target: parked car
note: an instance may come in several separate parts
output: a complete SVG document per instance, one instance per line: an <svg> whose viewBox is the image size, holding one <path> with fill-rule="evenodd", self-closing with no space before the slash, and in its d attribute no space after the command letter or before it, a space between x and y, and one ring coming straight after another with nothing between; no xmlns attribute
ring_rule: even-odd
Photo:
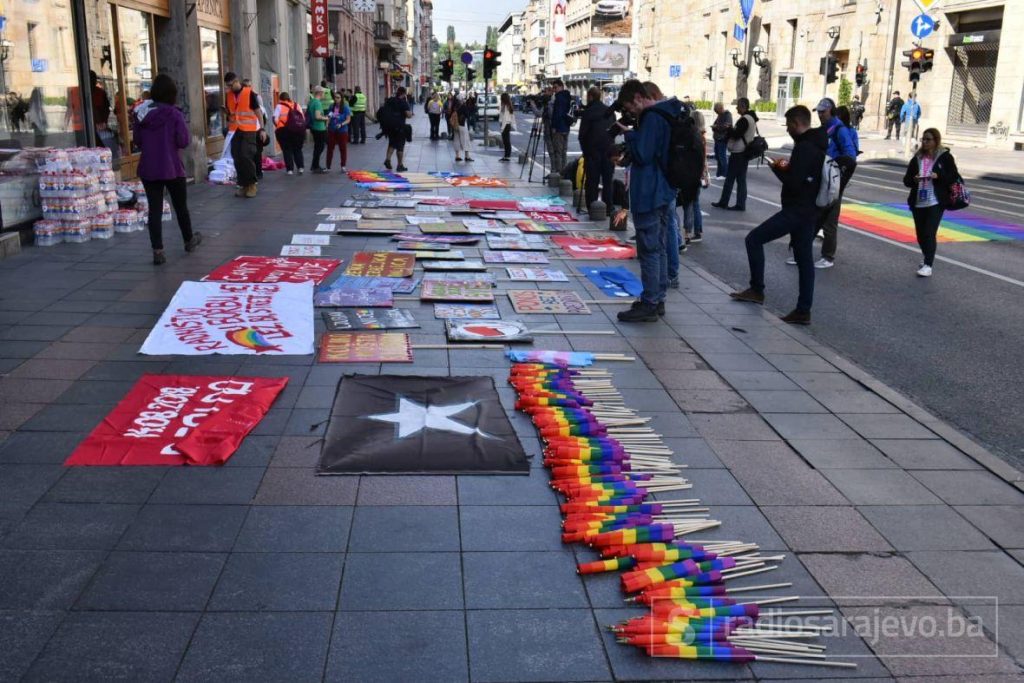
<svg viewBox="0 0 1024 683"><path fill-rule="evenodd" d="M629 10L629 0L599 0L596 7L595 12L598 15L608 17L616 17L623 19L627 17Z"/></svg>
<svg viewBox="0 0 1024 683"><path fill-rule="evenodd" d="M486 118L490 120L497 120L499 117L500 102L498 94L489 92L486 96ZM482 120L485 116L485 96L482 94L478 94L478 103L477 105L479 116Z"/></svg>

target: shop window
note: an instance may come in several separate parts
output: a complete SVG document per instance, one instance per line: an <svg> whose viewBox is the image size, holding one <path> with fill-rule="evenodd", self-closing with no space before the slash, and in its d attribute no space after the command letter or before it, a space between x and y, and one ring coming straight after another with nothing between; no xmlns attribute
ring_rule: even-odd
<svg viewBox="0 0 1024 683"><path fill-rule="evenodd" d="M226 125L224 107L225 87L223 77L226 70L225 65L230 57L228 35L206 27L199 28L206 117L207 123L207 135L211 137L224 136Z"/></svg>
<svg viewBox="0 0 1024 683"><path fill-rule="evenodd" d="M151 14L118 6L116 10L117 26L120 48L121 66L123 77L115 96L115 112L120 131L125 131L120 143L126 148L130 148L133 154L139 150L130 140L130 113L143 100L148 98L153 76L153 66L155 61L151 50L153 30Z"/></svg>

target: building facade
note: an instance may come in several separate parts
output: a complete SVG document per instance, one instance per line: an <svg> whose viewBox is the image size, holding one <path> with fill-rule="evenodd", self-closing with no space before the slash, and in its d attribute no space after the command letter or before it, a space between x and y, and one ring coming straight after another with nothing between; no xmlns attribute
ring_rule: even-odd
<svg viewBox="0 0 1024 683"><path fill-rule="evenodd" d="M633 18L630 14L630 3L613 4L608 6L588 0L567 0L566 31L567 37L563 78L567 85L575 94L582 95L590 85L603 85L611 83L621 83L628 72L633 31Z"/></svg>
<svg viewBox="0 0 1024 683"><path fill-rule="evenodd" d="M526 60L524 26L524 12L514 12L509 14L499 28L499 36L497 46L497 50L501 53L500 64L497 70L496 80L498 88L504 90L518 90L528 85L528 79L526 73Z"/></svg>
<svg viewBox="0 0 1024 683"><path fill-rule="evenodd" d="M377 82L380 69L374 39L375 12L354 11L352 0L331 0L329 4L330 34L329 42L331 54L341 58L342 69L328 74L328 80L335 89L354 89L357 85L367 94L369 111L375 111L377 103Z"/></svg>

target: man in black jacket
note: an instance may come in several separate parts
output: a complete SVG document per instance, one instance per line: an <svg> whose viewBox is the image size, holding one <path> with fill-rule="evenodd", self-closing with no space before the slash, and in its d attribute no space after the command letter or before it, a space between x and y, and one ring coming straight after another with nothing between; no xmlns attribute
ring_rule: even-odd
<svg viewBox="0 0 1024 683"><path fill-rule="evenodd" d="M889 102L885 111L887 122L887 134L885 139L890 139L894 125L896 130L896 139L900 140L900 131L902 122L900 118L901 111L904 105L904 101L901 97L899 91L894 91L892 99Z"/></svg>
<svg viewBox="0 0 1024 683"><path fill-rule="evenodd" d="M814 284L813 242L820 211L816 203L828 141L827 133L821 128L811 128L811 112L801 104L788 110L785 115L787 131L795 142L790 160L775 159L770 167L782 183L781 196L782 209L750 232L745 240L751 277L749 289L731 294L734 300L764 304L764 244L784 236L789 235L799 271L799 295L796 308L781 319L788 324L810 324Z"/></svg>
<svg viewBox="0 0 1024 683"><path fill-rule="evenodd" d="M611 147L614 139L608 130L614 121L608 106L602 103L600 89L592 86L587 92L587 104L581 115L579 133L579 140L585 165L585 199L588 212L598 196L598 186L600 182L602 200L609 211L612 204L612 191L614 171L614 165L610 157Z"/></svg>

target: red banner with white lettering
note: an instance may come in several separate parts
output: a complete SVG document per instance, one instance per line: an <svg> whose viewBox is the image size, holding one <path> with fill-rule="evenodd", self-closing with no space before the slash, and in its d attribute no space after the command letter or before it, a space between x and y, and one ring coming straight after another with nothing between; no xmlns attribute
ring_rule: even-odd
<svg viewBox="0 0 1024 683"><path fill-rule="evenodd" d="M343 262L339 259L274 256L270 257L256 256L239 256L231 261L218 267L203 279L209 281L218 281L260 283L294 283L308 281L320 284Z"/></svg>
<svg viewBox="0 0 1024 683"><path fill-rule="evenodd" d="M313 57L327 57L329 48L328 31L328 5L327 0L311 0L310 9L311 13L312 33L312 45L311 49Z"/></svg>
<svg viewBox="0 0 1024 683"><path fill-rule="evenodd" d="M226 377L212 376L157 375L142 375L132 389L65 461L67 466L88 465L221 465L234 453L248 433L259 423L288 382L288 378Z"/></svg>

